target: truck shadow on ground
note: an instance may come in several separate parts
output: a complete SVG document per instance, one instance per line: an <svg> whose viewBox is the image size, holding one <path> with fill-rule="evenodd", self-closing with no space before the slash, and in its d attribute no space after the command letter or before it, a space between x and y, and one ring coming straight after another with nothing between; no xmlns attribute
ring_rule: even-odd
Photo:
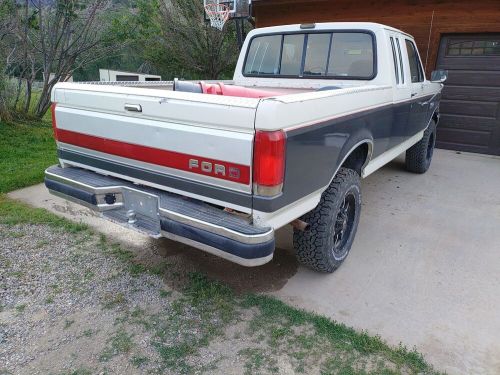
<svg viewBox="0 0 500 375"><path fill-rule="evenodd" d="M292 250L286 244L291 242L291 231L283 230L278 233L277 246L273 260L264 265L256 267L244 267L186 245L164 238L150 240L149 246L136 250L137 257L135 262L156 270L164 279L168 286L176 290L182 290L187 284L191 273L201 273L213 280L219 281L233 289L236 293L241 294L256 292L269 292L281 289L292 276L297 272L298 264Z"/></svg>
<svg viewBox="0 0 500 375"><path fill-rule="evenodd" d="M219 281L230 287L237 293L241 294L255 292L270 292L282 289L290 278L297 273L299 265L295 257L292 242L292 230L289 225L276 231L276 241L277 247L272 261L262 266L248 268L236 264L194 248L165 238L149 240L148 246L139 248L135 251L138 256L136 261L149 267L156 268L160 267L162 276L167 284L174 289L181 290L186 286L189 279L189 275L196 272L204 274L213 280ZM405 173L404 168L404 159L400 157L387 165L384 169L389 172L390 179L394 179L395 184L398 180L398 174ZM373 182L364 180L361 186L365 185L365 190Z"/></svg>

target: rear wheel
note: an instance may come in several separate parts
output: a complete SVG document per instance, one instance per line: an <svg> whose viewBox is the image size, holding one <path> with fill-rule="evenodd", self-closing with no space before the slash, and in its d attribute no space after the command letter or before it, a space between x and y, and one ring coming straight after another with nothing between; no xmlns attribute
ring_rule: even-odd
<svg viewBox="0 0 500 375"><path fill-rule="evenodd" d="M405 160L406 168L408 171L421 174L426 172L429 168L432 160L436 139L436 123L432 120L428 127L425 131L422 139L406 151L406 156Z"/></svg>
<svg viewBox="0 0 500 375"><path fill-rule="evenodd" d="M293 241L299 262L317 271L331 273L339 267L348 255L354 239L359 221L361 205L360 178L357 172L351 169L341 168L328 188L323 194L320 202L316 208L304 215L301 219L309 224L309 229L305 231L294 230Z"/></svg>

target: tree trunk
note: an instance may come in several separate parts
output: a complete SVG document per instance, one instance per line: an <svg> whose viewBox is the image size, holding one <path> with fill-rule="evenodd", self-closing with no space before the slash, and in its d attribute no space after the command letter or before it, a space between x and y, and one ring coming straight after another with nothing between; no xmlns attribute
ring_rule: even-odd
<svg viewBox="0 0 500 375"><path fill-rule="evenodd" d="M25 97L24 110L24 114L28 116L29 112L31 102L32 88L32 84L31 80L27 79L26 82L26 90Z"/></svg>
<svg viewBox="0 0 500 375"><path fill-rule="evenodd" d="M20 97L22 82L22 78L20 77L19 76L18 81L15 100L14 102L13 105L14 110L16 109L19 101Z"/></svg>
<svg viewBox="0 0 500 375"><path fill-rule="evenodd" d="M42 118L46 113L49 109L51 104L50 98L49 100L46 100L40 110L36 113L37 118Z"/></svg>
<svg viewBox="0 0 500 375"><path fill-rule="evenodd" d="M50 107L51 102L50 97L51 91L54 85L53 83L48 83L46 84L45 84L37 104L36 109L35 116L38 118L42 118Z"/></svg>

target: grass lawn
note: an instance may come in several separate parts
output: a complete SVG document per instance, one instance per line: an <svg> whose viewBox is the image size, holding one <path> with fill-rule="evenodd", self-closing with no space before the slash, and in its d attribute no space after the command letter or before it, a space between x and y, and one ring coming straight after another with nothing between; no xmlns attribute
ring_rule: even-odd
<svg viewBox="0 0 500 375"><path fill-rule="evenodd" d="M0 121L0 154L2 155L0 159L0 194L31 185L42 182L45 168L53 164L57 164L56 148L51 125L48 121L13 123L6 123Z"/></svg>

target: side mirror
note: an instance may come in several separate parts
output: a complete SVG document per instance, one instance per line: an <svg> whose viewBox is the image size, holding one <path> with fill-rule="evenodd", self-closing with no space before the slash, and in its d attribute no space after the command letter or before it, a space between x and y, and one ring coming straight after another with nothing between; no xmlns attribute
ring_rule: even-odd
<svg viewBox="0 0 500 375"><path fill-rule="evenodd" d="M437 83L441 83L445 82L448 77L448 71L446 70L434 70L436 71L432 71L430 81L433 82Z"/></svg>

